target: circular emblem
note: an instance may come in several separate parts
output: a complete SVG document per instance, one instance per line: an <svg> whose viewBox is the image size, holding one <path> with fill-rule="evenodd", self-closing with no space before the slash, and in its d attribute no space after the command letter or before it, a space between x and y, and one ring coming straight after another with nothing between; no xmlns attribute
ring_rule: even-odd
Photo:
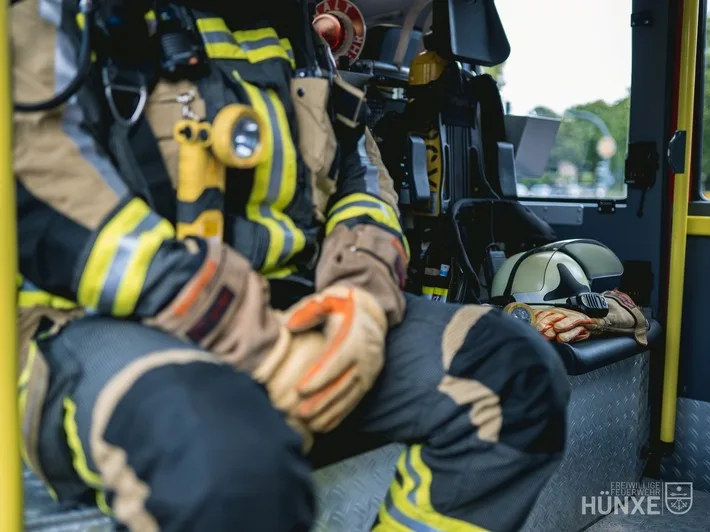
<svg viewBox="0 0 710 532"><path fill-rule="evenodd" d="M331 47L331 51L336 59L340 57L347 57L350 63L356 61L360 55L365 42L366 26L361 11L350 0L323 0L316 5L316 16L314 20L314 28L321 34ZM339 28L331 18L323 15L328 15L335 18L340 24Z"/></svg>

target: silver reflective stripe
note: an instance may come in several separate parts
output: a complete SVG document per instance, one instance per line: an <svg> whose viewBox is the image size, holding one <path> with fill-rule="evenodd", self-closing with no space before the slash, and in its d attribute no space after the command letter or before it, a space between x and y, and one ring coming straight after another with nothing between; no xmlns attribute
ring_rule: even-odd
<svg viewBox="0 0 710 532"><path fill-rule="evenodd" d="M281 47L281 44L278 38L272 37L267 37L262 39L249 41L247 40L239 40L239 44L241 48L248 51L256 50L268 46L277 46Z"/></svg>
<svg viewBox="0 0 710 532"><path fill-rule="evenodd" d="M384 503L388 514L398 523L407 527L414 532L441 532L440 530L432 528L409 517L401 512L394 503L390 493L388 492Z"/></svg>
<svg viewBox="0 0 710 532"><path fill-rule="evenodd" d="M407 447L405 455L405 466L408 474L413 481L414 485L411 491L407 494L407 498L411 501L410 502L416 506L416 492L417 488L421 485L421 479L419 474L415 470L411 464L411 447Z"/></svg>
<svg viewBox="0 0 710 532"><path fill-rule="evenodd" d="M358 153L362 163L366 170L364 178L366 186L366 192L372 195L378 196L380 191L379 182L379 171L376 165L374 165L367 152L366 145L366 137L364 134L360 139L357 145Z"/></svg>
<svg viewBox="0 0 710 532"><path fill-rule="evenodd" d="M85 121L84 113L75 94L64 107L61 126L64 132L75 144L83 158L94 167L113 191L121 198L127 196L129 191L118 173L108 158L100 152L95 140L82 127ZM55 93L59 93L70 84L75 77L77 72L78 51L61 29L62 19L62 0L40 0L40 16L57 28L57 41L55 51Z"/></svg>
<svg viewBox="0 0 710 532"><path fill-rule="evenodd" d="M234 38L231 33L224 31L211 31L209 32L201 32L205 44L222 43L227 43L232 44L236 46L236 42Z"/></svg>
<svg viewBox="0 0 710 532"><path fill-rule="evenodd" d="M139 246L141 234L152 229L160 223L161 219L157 214L150 212L135 228L132 232L122 237L120 241L103 285L98 306L98 310L107 313L112 313L113 307L123 276L134 253Z"/></svg>
<svg viewBox="0 0 710 532"><path fill-rule="evenodd" d="M277 201L283 182L283 174L284 166L283 162L284 154L284 141L277 117L276 111L270 98L265 92L261 91L262 96L268 111L269 119L272 126L274 146L274 156L272 159L271 170L269 178L268 191L266 200L268 204L260 206L260 214L266 218L274 218L271 214L271 206ZM279 264L287 259L294 247L294 236L286 223L276 218L275 220L284 232L284 245L279 257Z"/></svg>

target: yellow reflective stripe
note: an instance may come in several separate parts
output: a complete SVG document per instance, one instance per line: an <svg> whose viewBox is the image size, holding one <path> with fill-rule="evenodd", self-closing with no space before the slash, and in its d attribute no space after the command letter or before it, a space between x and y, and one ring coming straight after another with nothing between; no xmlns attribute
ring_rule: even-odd
<svg viewBox="0 0 710 532"><path fill-rule="evenodd" d="M281 262L287 261L305 248L306 239L302 230L298 228L290 217L283 213L294 198L296 189L298 169L297 162L297 152L291 134L288 119L283 104L274 91L269 90L268 95L277 118L277 126L281 138L282 156L282 176L272 176L280 179L278 197L273 206L275 210L276 217L286 225L291 235L292 241L292 247L287 256L281 257Z"/></svg>
<svg viewBox="0 0 710 532"><path fill-rule="evenodd" d="M37 346L35 342L30 342L27 359L24 367L18 379L18 387L24 387L29 383L31 375L31 370L35 361L37 354Z"/></svg>
<svg viewBox="0 0 710 532"><path fill-rule="evenodd" d="M110 507L107 502L105 492L97 489L96 494L96 502L97 506L102 513L107 516L113 517L113 513Z"/></svg>
<svg viewBox="0 0 710 532"><path fill-rule="evenodd" d="M293 274L297 271L297 266L291 266L285 268L274 270L263 275L270 279L283 279Z"/></svg>
<svg viewBox="0 0 710 532"><path fill-rule="evenodd" d="M416 489L415 496L417 516L421 522L440 530L445 530L448 532L489 532L488 530L473 524L467 523L458 519L446 516L436 511L431 502L430 493L432 481L432 472L424 462L421 456L422 445L418 444L410 447L409 450L410 464L420 478L420 482Z"/></svg>
<svg viewBox="0 0 710 532"><path fill-rule="evenodd" d="M441 288L435 287L423 286L422 291L423 295L430 295L435 296L433 295L445 297L448 295L449 290L445 288Z"/></svg>
<svg viewBox="0 0 710 532"><path fill-rule="evenodd" d="M232 34L223 19L219 18L202 18L197 20L197 27L202 37L207 56L214 59L241 60L247 60L247 54L236 43Z"/></svg>
<svg viewBox="0 0 710 532"><path fill-rule="evenodd" d="M263 162L256 167L254 173L254 183L245 209L247 218L265 227L269 233L269 242L267 254L262 269L267 270L273 268L277 263L284 245L285 236L279 225L273 218L273 209L267 203L271 170L274 153L272 123L267 119L264 123L264 138L270 140L264 144L264 151ZM263 117L268 117L268 111L264 100L259 90L249 83L242 82L254 109ZM262 208L268 212L269 216L262 216Z"/></svg>
<svg viewBox="0 0 710 532"><path fill-rule="evenodd" d="M19 395L18 399L19 421L24 424L25 417L29 392L28 386L30 379L32 367L36 358L38 348L35 342L31 342L29 348L27 360L18 380ZM20 451L21 457L26 467L36 473L35 466L30 461L23 432L20 432ZM46 479L42 479L45 481L43 484L50 496L55 501L59 500L56 493L52 487L47 484Z"/></svg>
<svg viewBox="0 0 710 532"><path fill-rule="evenodd" d="M280 39L280 43L282 47L285 51L287 55L292 68L296 69L295 57L292 46L289 39L283 38L285 39Z"/></svg>
<svg viewBox="0 0 710 532"><path fill-rule="evenodd" d="M389 204L382 200L373 196L362 193L353 193L343 198L339 201L330 209L326 226L326 235L330 234L339 223L362 216L368 216L376 222L381 224L391 229L400 236L404 246L407 257L410 258L410 250L408 242L404 235L396 212Z"/></svg>
<svg viewBox="0 0 710 532"><path fill-rule="evenodd" d="M87 485L96 489L103 489L103 484L100 475L91 471L88 466L86 458L78 432L78 428L75 417L77 407L72 399L66 397L63 402L65 410L64 425L67 441L73 455L73 464L75 470L79 476Z"/></svg>
<svg viewBox="0 0 710 532"><path fill-rule="evenodd" d="M174 236L174 230L170 224L151 211L147 204L139 198L134 198L121 209L100 231L92 249L79 282L78 301L82 306L121 316L130 316L138 301L148 268L162 242Z"/></svg>
<svg viewBox="0 0 710 532"><path fill-rule="evenodd" d="M31 371L37 352L37 346L35 342L31 342L29 348L27 359L18 379L19 397L18 403L19 409L19 419L22 424L24 421L29 391L27 387L29 383L31 375ZM20 445L21 457L28 468L32 468L22 432L20 433Z"/></svg>
<svg viewBox="0 0 710 532"><path fill-rule="evenodd" d="M269 27L260 29L235 31L233 35L237 43L246 53L247 57L252 64L271 59L278 58L290 61L290 58L283 46L274 28Z"/></svg>
<svg viewBox="0 0 710 532"><path fill-rule="evenodd" d="M261 268L262 272L267 275L273 274L275 269L305 247L305 235L283 211L293 199L295 192L297 173L296 150L288 128L288 121L282 104L273 91L262 91L248 83L242 82L255 111L263 117L265 130L263 134L265 139L263 161L255 168L253 185L246 207L246 214L248 219L265 227L269 233L269 243L266 258ZM281 153L276 153L276 145L281 146ZM285 247L289 241L289 248ZM235 78L239 79L236 73Z"/></svg>
<svg viewBox="0 0 710 532"><path fill-rule="evenodd" d="M134 198L119 211L105 226L100 232L91 251L79 284L78 295L79 304L92 309L97 308L103 287L109 272L112 261L124 236L133 231L148 214L150 210L147 204L138 198Z"/></svg>
<svg viewBox="0 0 710 532"><path fill-rule="evenodd" d="M85 17L83 13L78 13L76 16L76 21L79 28L83 30L85 22ZM155 15L154 11L150 10L152 11L147 12L145 16L145 20L150 21L155 20Z"/></svg>
<svg viewBox="0 0 710 532"><path fill-rule="evenodd" d="M203 18L197 20L197 28L201 34L208 57L215 59L240 60L247 60L252 63L257 63L267 60L277 58L291 62L292 58L284 47L276 32L273 28L265 28L250 30L243 30L231 32L222 18Z"/></svg>
<svg viewBox="0 0 710 532"><path fill-rule="evenodd" d="M417 509L408 498L408 494L413 493L416 487L414 479L408 473L406 465L406 460L407 450L401 454L397 464L397 468L403 483L402 487L395 479L391 484L389 492L394 508L387 511L387 505L383 503L383 508L391 521L405 527L406 531L411 529L405 525L410 523L402 523L395 516L397 512L402 514L400 520L411 522L415 524L422 524L423 522L418 518Z"/></svg>
<svg viewBox="0 0 710 532"><path fill-rule="evenodd" d="M53 295L43 291L23 290L18 293L18 306L21 308L27 308L41 306L49 307L61 310L67 310L77 308L77 304L68 300Z"/></svg>
<svg viewBox="0 0 710 532"><path fill-rule="evenodd" d="M19 406L19 418L21 423L23 422L25 415L28 396L28 389L25 387L21 387L19 391L18 408ZM31 469L31 465L26 446L25 440L22 431L20 433L20 451L22 459L26 466Z"/></svg>
<svg viewBox="0 0 710 532"><path fill-rule="evenodd" d="M246 51L247 58L252 63L257 63L272 59L282 59L290 62L290 59L285 50L279 45L276 44L265 46L252 50Z"/></svg>
<svg viewBox="0 0 710 532"><path fill-rule="evenodd" d="M221 32L230 33L228 28L226 24L222 18L215 17L213 18L200 18L196 20L197 28L201 33L208 32Z"/></svg>
<svg viewBox="0 0 710 532"><path fill-rule="evenodd" d="M401 234L402 230L396 213L390 205L380 199L370 195L362 193L354 193L343 198L339 201L330 209L329 218L326 227L326 234L330 233L339 222L365 215L369 216L379 223L381 223Z"/></svg>
<svg viewBox="0 0 710 532"><path fill-rule="evenodd" d="M18 272L16 279L18 287L17 302L19 308L28 308L40 306L49 307L61 310L67 310L79 307L75 302L56 296L45 291L41 290L25 279Z"/></svg>
<svg viewBox="0 0 710 532"><path fill-rule="evenodd" d="M165 240L174 238L175 234L173 227L168 221L163 219L153 229L140 233L137 246L131 257L120 284L114 301L113 316L128 316L133 314L147 276L148 269L159 248Z"/></svg>
<svg viewBox="0 0 710 532"><path fill-rule="evenodd" d="M275 29L270 27L256 29L235 31L233 34L237 42L252 42L267 39L278 39L278 35Z"/></svg>
<svg viewBox="0 0 710 532"><path fill-rule="evenodd" d="M411 529L399 523L387 513L386 507L383 504L378 512L379 522L376 527L372 529L372 532L412 532Z"/></svg>

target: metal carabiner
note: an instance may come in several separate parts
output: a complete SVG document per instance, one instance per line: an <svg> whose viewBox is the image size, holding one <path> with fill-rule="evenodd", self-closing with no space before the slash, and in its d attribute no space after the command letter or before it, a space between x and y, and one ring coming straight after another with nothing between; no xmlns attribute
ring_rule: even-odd
<svg viewBox="0 0 710 532"><path fill-rule="evenodd" d="M111 71L111 67L107 65L102 68L102 83L104 87L105 96L110 110L116 122L126 127L130 127L136 123L142 114L146 105L148 97L148 92L145 77L141 72L135 72L138 81L137 86L120 83L114 83L112 78L114 74ZM120 92L132 94L138 96L138 101L130 117L126 118L119 110L114 97L114 92Z"/></svg>

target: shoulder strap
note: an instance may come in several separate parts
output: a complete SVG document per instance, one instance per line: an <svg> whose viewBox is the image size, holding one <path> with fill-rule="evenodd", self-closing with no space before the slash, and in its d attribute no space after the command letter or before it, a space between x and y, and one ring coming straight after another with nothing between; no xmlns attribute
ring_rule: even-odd
<svg viewBox="0 0 710 532"><path fill-rule="evenodd" d="M176 220L176 209L177 197L168 171L166 167L154 133L146 117L142 115L130 126L115 117L108 131L108 143L124 181L134 193L140 196L160 215L174 224ZM151 65L142 65L137 68L123 68L114 64L114 82L118 85L132 86L143 83L149 95L155 87L159 78L156 71ZM129 115L135 103L135 94L128 93L126 105L129 109L125 116ZM115 101L120 113L121 102ZM115 98L119 99L118 95L114 92Z"/></svg>

